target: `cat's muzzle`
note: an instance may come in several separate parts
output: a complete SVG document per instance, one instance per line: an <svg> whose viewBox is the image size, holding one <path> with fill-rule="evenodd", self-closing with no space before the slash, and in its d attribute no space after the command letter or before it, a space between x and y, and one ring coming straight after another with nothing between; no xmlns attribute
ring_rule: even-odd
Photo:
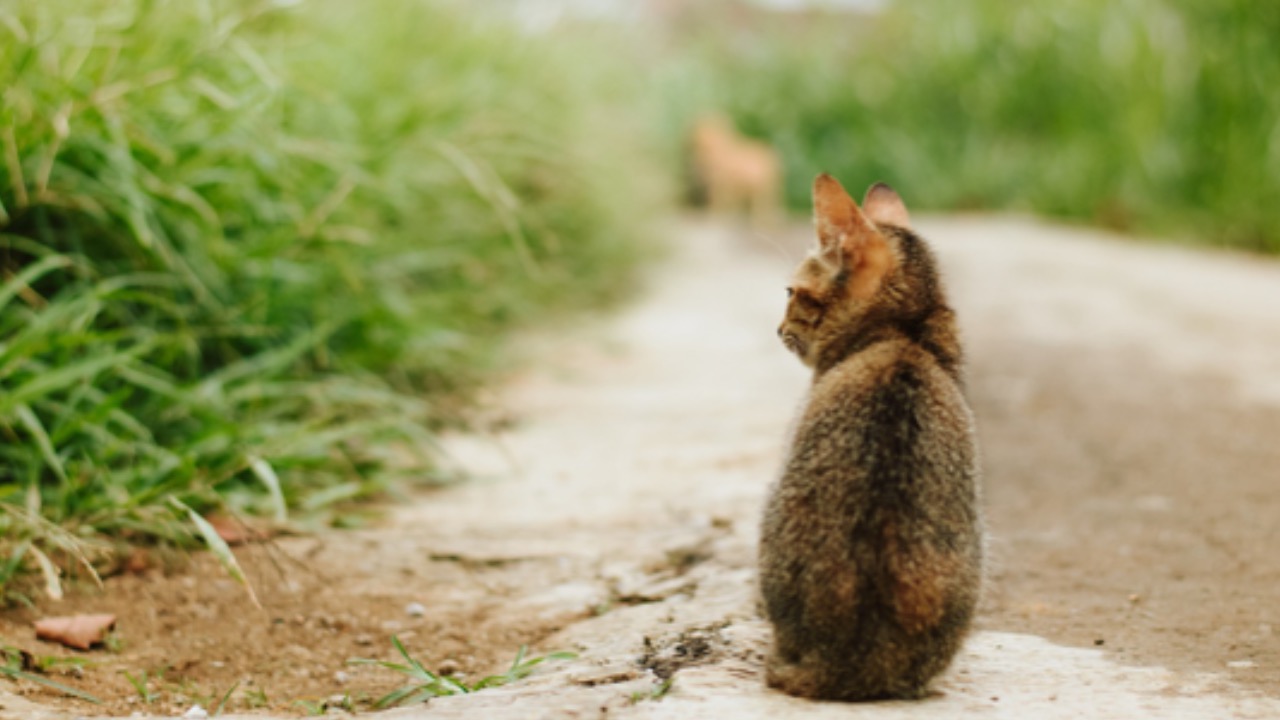
<svg viewBox="0 0 1280 720"><path fill-rule="evenodd" d="M805 356L806 346L799 336L792 332L787 332L780 329L779 334L782 342L787 349L799 356L803 358Z"/></svg>

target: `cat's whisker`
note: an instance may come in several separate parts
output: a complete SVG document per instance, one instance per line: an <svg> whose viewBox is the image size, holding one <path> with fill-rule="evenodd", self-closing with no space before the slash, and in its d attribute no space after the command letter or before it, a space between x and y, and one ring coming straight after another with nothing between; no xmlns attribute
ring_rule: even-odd
<svg viewBox="0 0 1280 720"><path fill-rule="evenodd" d="M797 258L797 253L787 244L778 238L775 231L766 231L759 229L753 229L753 239L760 241L778 256L778 258L789 263L794 262Z"/></svg>

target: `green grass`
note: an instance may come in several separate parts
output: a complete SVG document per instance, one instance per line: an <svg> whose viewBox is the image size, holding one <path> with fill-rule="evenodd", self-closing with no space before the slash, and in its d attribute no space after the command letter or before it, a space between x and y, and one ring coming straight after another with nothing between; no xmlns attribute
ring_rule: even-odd
<svg viewBox="0 0 1280 720"><path fill-rule="evenodd" d="M882 17L831 15L787 23L741 13L733 24L717 12L694 22L684 58L668 73L671 127L678 128L703 107L727 107L745 132L774 142L786 159L788 200L795 209L807 210L810 179L819 171L833 172L851 186L883 179L899 187L913 207L932 209L1014 209L1258 251L1280 252L1280 226L1273 198L1280 197L1280 64L1274 38L1280 37L1280 5L1250 0L1199 3L1192 0L1141 0L1011 4L997 1L896 0Z"/></svg>
<svg viewBox="0 0 1280 720"><path fill-rule="evenodd" d="M635 691L629 697L631 703L636 704L649 701L659 701L669 693L673 686L674 678L668 678L655 684L647 690L643 691Z"/></svg>
<svg viewBox="0 0 1280 720"><path fill-rule="evenodd" d="M304 509L311 517L390 488L407 452L419 454L411 476L429 481L433 429L459 420L457 399L501 364L501 342L514 329L626 294L662 187L641 143L623 142L635 129L601 89L627 93L625 67L576 61L572 44L526 35L449 3L412 0L277 2L245 0L16 0L0 7L0 496L0 558L8 557L0 590L42 550L67 569L75 555L117 540L187 544L200 534L190 516L221 506L280 519Z"/></svg>
<svg viewBox="0 0 1280 720"><path fill-rule="evenodd" d="M49 670L59 665L83 666L85 660L77 658L40 657L34 656L18 648L0 645L0 675L17 680L24 680L42 685L68 696L96 704L101 704L102 700L90 694L51 679L47 675Z"/></svg>
<svg viewBox="0 0 1280 720"><path fill-rule="evenodd" d="M134 689L137 694L138 698L143 704L148 705L153 703L160 697L160 693L150 689L148 672L144 669L136 676L126 671L121 671L125 678ZM163 673L158 676L154 676L149 679L153 680L162 677Z"/></svg>
<svg viewBox="0 0 1280 720"><path fill-rule="evenodd" d="M474 693L489 688L502 686L528 677L537 667L545 662L572 659L578 657L572 652L553 652L544 656L526 657L528 646L521 646L508 670L501 674L487 676L469 684L461 679L446 675L439 675L430 671L419 661L411 656L397 636L392 636L392 643L398 654L404 659L404 663L357 658L348 661L353 664L372 665L392 670L409 678L409 683L377 699L372 706L376 709L424 703L435 697Z"/></svg>

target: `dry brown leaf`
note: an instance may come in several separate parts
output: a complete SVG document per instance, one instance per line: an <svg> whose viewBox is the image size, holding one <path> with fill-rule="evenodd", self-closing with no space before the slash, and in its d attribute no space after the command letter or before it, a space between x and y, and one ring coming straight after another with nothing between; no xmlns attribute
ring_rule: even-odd
<svg viewBox="0 0 1280 720"><path fill-rule="evenodd" d="M205 517L206 521L212 526L222 540L229 545L238 545L251 542L264 540L271 536L269 532L252 526L238 519L224 515L214 514Z"/></svg>
<svg viewBox="0 0 1280 720"><path fill-rule="evenodd" d="M109 614L93 614L46 618L35 622L36 635L38 639L60 643L73 648L88 650L93 644L102 642L106 634L115 624L116 616Z"/></svg>

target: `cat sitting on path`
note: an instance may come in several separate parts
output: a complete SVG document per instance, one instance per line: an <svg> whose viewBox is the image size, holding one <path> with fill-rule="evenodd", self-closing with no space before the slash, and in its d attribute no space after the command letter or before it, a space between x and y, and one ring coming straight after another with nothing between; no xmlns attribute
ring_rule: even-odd
<svg viewBox="0 0 1280 720"><path fill-rule="evenodd" d="M979 597L983 546L974 422L963 394L960 348L954 314L946 302L932 252L912 230L904 202L885 184L871 186L861 209L832 176L818 176L813 191L819 247L796 269L779 337L815 373L798 421L782 475L767 499L759 548L760 579L765 612L775 631L765 679L771 687L802 697L839 700L924 697L930 681L948 666L962 644Z"/></svg>

